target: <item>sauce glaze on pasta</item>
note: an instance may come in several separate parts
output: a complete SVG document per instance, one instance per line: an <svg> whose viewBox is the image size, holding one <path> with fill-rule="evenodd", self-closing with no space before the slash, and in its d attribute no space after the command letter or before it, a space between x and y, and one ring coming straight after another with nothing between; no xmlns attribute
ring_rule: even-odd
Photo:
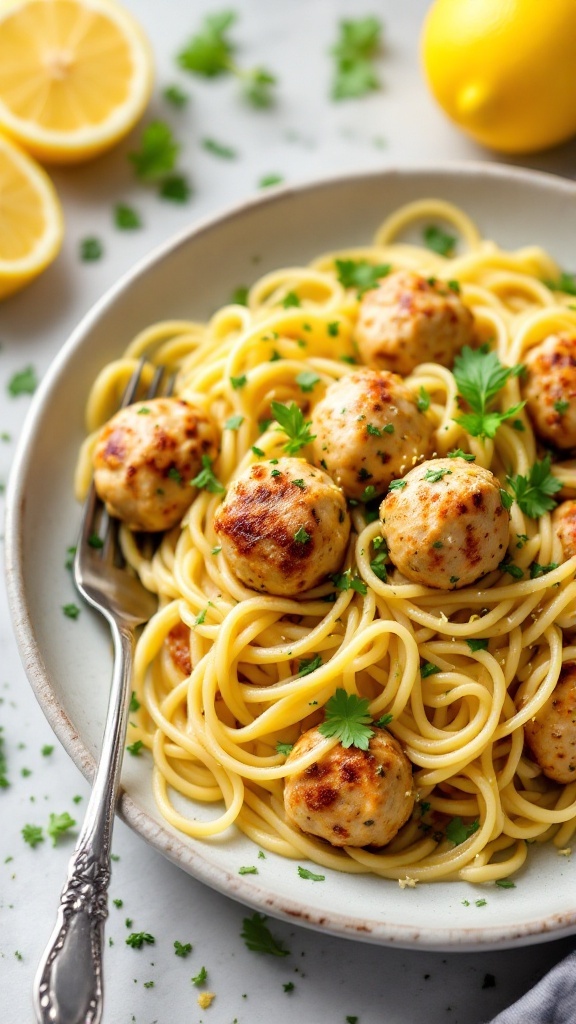
<svg viewBox="0 0 576 1024"><path fill-rule="evenodd" d="M536 520L526 517L515 502L511 510L509 551L517 566L559 564L544 576L516 580L498 570L459 591L439 591L404 581L389 564L387 582L370 569L380 524L361 502L351 508L353 530L345 564L367 587L337 591L330 580L296 600L258 594L243 586L223 557L211 522L223 495L200 489L183 521L146 554L125 527L121 537L126 556L147 587L159 595L159 610L138 638L133 685L142 709L132 719L130 742L140 740L153 754L153 794L165 819L186 835L209 840L234 824L263 849L348 872L371 872L390 879L424 881L457 878L479 883L508 877L524 863L531 841L567 848L576 827L576 781L562 787L548 780L524 748L523 725L545 704L558 679L562 663L576 658L569 631L576 621L576 557L565 561L547 513ZM522 362L524 351L556 330L576 331L576 313L566 297L542 282L559 278L558 266L537 246L506 253L482 237L465 214L447 203L428 199L400 209L383 224L370 247L325 254L307 267L290 267L266 274L249 291L247 305L225 305L205 324L183 321L159 322L136 336L120 360L106 367L95 382L87 406L88 437L77 468L77 494L87 491L95 432L117 408L123 390L141 355L149 355L148 376L156 363L178 368L176 392L207 412L221 430L221 450L212 470L224 486L255 461L282 457L286 437L270 419L270 401L296 402L307 416L328 385L354 369L353 329L358 307L357 289L344 289L335 272L336 257L414 269L425 276L459 283L464 302L474 313L478 342L488 341L508 367ZM286 771L301 769L319 756L319 749L288 769L276 743L293 744L339 686L369 699L372 718L391 713L390 732L400 741L413 765L417 804L412 818L385 848L336 849L296 830L285 821L282 794ZM418 394L423 387L430 396L436 456L461 447L505 482L506 474L527 473L539 454L526 411L500 426L493 441L468 436L457 422L456 382L449 368L422 363L405 381ZM451 259L396 240L411 225L441 220L453 226L465 252ZM576 493L576 469L568 461L553 466L567 496ZM512 377L498 398L502 410L521 400L519 379ZM446 822L459 817L470 836L457 844L446 835ZM302 371L313 371L321 380L306 393L295 380ZM298 670L319 655L322 664L305 675ZM428 662L441 671L422 676L421 667ZM195 815L199 803L213 806L208 814ZM468 641L489 640L487 650ZM325 751L338 741L325 739Z"/></svg>

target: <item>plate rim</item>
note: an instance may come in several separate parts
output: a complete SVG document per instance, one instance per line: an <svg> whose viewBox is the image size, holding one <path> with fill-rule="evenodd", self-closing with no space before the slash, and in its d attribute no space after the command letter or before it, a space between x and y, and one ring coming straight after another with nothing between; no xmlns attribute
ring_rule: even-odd
<svg viewBox="0 0 576 1024"><path fill-rule="evenodd" d="M90 783L95 772L95 760L85 746L68 715L53 693L49 676L36 636L26 598L23 567L22 511L27 499L22 487L32 455L36 423L69 358L104 313L132 283L190 240L255 209L269 207L302 193L375 179L433 176L515 180L565 193L567 198L576 199L576 182L550 172L499 163L476 161L439 162L336 173L314 177L297 184L276 186L265 194L257 194L194 220L145 254L112 284L82 317L51 362L31 402L14 454L6 495L5 532L5 570L9 608L18 649L29 682L46 719L68 754ZM168 859L210 887L235 900L286 921L345 938L410 949L466 952L531 944L566 937L576 932L576 912L557 914L520 924L463 928L438 925L421 929L400 923L370 922L340 912L307 910L303 902L273 895L248 876L239 876L210 862L195 849L195 840L188 838L186 842L166 822L163 826L149 816L126 791L122 789L116 812L133 830Z"/></svg>

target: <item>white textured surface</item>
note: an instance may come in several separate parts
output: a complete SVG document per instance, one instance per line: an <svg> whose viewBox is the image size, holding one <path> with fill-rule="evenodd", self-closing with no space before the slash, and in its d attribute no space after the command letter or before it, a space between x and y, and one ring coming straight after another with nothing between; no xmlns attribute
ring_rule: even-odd
<svg viewBox="0 0 576 1024"><path fill-rule="evenodd" d="M381 63L384 90L360 101L336 104L327 101L331 64L325 53L335 38L338 18L371 13L351 2L243 0L235 5L240 17L234 31L243 65L268 65L280 77L280 101L274 112L258 112L240 105L233 80L207 82L185 76L174 67L173 55L198 25L202 11L221 11L221 4L198 2L192 12L176 0L133 0L128 4L151 35L158 63L158 87L149 115L169 118L184 146L180 164L194 180L195 194L189 205L173 206L134 184L125 154L135 147L138 133L113 153L81 169L53 172L67 215L67 241L59 261L36 284L0 307L0 433L12 439L0 442L0 480L4 481L30 399L7 397L6 384L14 372L32 363L41 377L70 331L101 294L142 255L188 223L254 194L260 177L274 172L295 183L334 172L459 159L493 159L457 133L434 108L418 75L417 31L427 4L420 0L403 5L381 0L377 11L386 23L387 53ZM114 842L116 855L111 895L124 901L121 910L112 906L108 934L115 944L107 950L105 1024L200 1024L259 1024L265 1021L345 1021L347 1015L358 1015L358 1024L414 1024L446 1021L474 1024L487 1019L522 992L573 944L568 940L511 951L461 955L409 952L363 945L270 921L272 929L291 948L291 957L278 960L248 952L239 936L244 908L187 877L118 822ZM3 595L0 604L0 722L3 726L10 787L0 793L0 1024L22 1024L31 1019L30 986L36 963L52 925L55 904L72 846L64 842L54 849L47 841L32 851L19 835L24 823L45 824L51 811L82 814L88 786L58 743L48 757L40 749L55 740L32 695L19 660ZM141 209L146 227L137 233L119 232L112 226L112 207L123 200ZM573 144L530 161L531 166L571 174L576 150ZM162 86L177 81L192 95L185 112L170 111L159 97ZM191 977L204 964L209 972L209 988L218 995L210 1010L200 1011ZM88 234L102 238L107 252L98 264L80 263L77 242ZM125 946L125 916L156 937L156 944L137 951ZM236 148L240 156L234 161L220 160L200 148L206 135ZM174 956L173 941L192 942L194 951L186 960ZM487 974L495 977L497 985L484 987ZM282 985L293 980L295 990L286 994ZM85 799L76 806L71 798L78 793Z"/></svg>

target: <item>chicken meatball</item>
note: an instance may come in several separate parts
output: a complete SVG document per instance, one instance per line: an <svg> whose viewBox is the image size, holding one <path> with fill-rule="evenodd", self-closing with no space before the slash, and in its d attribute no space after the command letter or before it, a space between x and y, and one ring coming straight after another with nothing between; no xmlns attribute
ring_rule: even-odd
<svg viewBox="0 0 576 1024"><path fill-rule="evenodd" d="M362 499L367 492L372 495L382 493L394 478L402 475L430 452L433 425L426 415L419 410L415 397L397 374L364 369L345 376L329 387L324 397L315 407L312 419L313 433L317 434L312 446L316 464L324 467L349 498Z"/></svg>
<svg viewBox="0 0 576 1024"><path fill-rule="evenodd" d="M95 489L111 515L124 521L132 530L163 531L178 523L193 500L195 490L189 485L201 469L203 456L213 459L217 453L217 436L215 427L201 410L181 399L164 397L138 402L123 408L106 423L99 433L93 455Z"/></svg>
<svg viewBox="0 0 576 1024"><path fill-rule="evenodd" d="M559 504L552 514L552 526L561 543L563 552L566 559L573 557L576 553L576 500L566 500Z"/></svg>
<svg viewBox="0 0 576 1024"><path fill-rule="evenodd" d="M375 727L367 750L336 745L323 757L302 771L287 777L284 790L284 805L287 819L304 832L321 838L336 846L383 846L390 842L410 817L415 803L411 764L397 740L385 730ZM324 738L317 727L306 731L297 741L287 759L287 764L316 747Z"/></svg>
<svg viewBox="0 0 576 1024"><path fill-rule="evenodd" d="M434 362L450 367L456 354L464 345L471 344L473 337L473 316L454 290L445 282L434 279L427 279L408 269L389 274L377 287L366 292L361 300L355 334L362 360L369 366L407 375L423 362Z"/></svg>
<svg viewBox="0 0 576 1024"><path fill-rule="evenodd" d="M548 337L530 350L525 357L526 375L523 388L523 396L526 401L526 408L536 433L546 443L563 450L576 447L576 337L565 332Z"/></svg>
<svg viewBox="0 0 576 1024"><path fill-rule="evenodd" d="M219 538L224 556L239 579L252 589L279 596L294 596L312 588L341 567L350 533L350 522L343 493L326 473L301 459L285 457L273 462L259 462L252 466L234 482L214 519L214 528Z"/></svg>
<svg viewBox="0 0 576 1024"><path fill-rule="evenodd" d="M561 670L558 682L547 702L534 718L524 726L525 741L546 777L563 784L576 781L576 662L566 662Z"/></svg>
<svg viewBox="0 0 576 1024"><path fill-rule="evenodd" d="M387 543L391 561L408 580L427 586L443 589L463 588L498 566L506 552L509 536L509 512L503 507L498 478L488 470L458 457L429 460L410 471L402 480L399 487L390 490L380 507L382 533Z"/></svg>

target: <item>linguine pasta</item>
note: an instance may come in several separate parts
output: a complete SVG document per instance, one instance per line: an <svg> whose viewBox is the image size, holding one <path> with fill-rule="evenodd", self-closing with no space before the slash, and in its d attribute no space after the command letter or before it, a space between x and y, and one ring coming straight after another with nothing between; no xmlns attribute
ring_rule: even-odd
<svg viewBox="0 0 576 1024"><path fill-rule="evenodd" d="M558 679L562 663L576 658L569 631L576 621L576 558L565 560L548 514L529 519L515 502L511 509L509 553L522 578L496 570L467 588L445 592L405 581L390 563L379 573L374 540L380 536L376 502L351 506L353 529L339 587L330 579L297 599L262 595L244 587L225 560L211 524L223 493L201 488L180 525L163 536L155 551L123 528L121 541L128 561L160 603L137 643L133 685L140 710L131 716L131 742L139 740L152 752L154 796L165 820L188 836L210 840L233 824L265 850L348 872L370 872L391 879L423 881L462 879L477 883L506 878L523 865L532 841L567 848L576 827L576 782L561 786L547 779L525 750L523 727L546 702ZM352 335L358 306L357 288L344 288L334 271L337 257L412 269L425 276L458 283L464 303L474 312L477 340L491 344L506 367L521 363L526 350L552 332L576 329L576 313L566 296L543 283L560 277L556 264L537 246L506 253L484 238L464 213L445 202L426 200L401 208L381 226L371 246L322 255L309 267L289 267L264 275L249 291L247 305L226 304L206 324L172 320L150 326L132 341L122 358L106 367L93 385L87 407L88 436L77 469L77 492L84 495L90 478L95 433L116 409L127 380L144 354L148 377L157 363L177 368L176 394L199 405L221 430L221 450L212 470L223 487L254 462L282 457L286 437L270 419L270 401L299 404L307 417L329 384L353 370L357 356ZM301 770L338 742L335 737L288 767L285 748L320 719L320 711L338 687L367 698L371 717L392 716L388 727L412 761L417 802L413 816L386 848L334 848L295 829L285 820L282 793L286 772ZM526 412L501 424L493 440L468 436L459 422L455 380L449 368L429 363L420 365L405 381L415 394L428 393L437 456L461 448L505 482L507 474L527 474L539 454ZM451 259L397 239L415 223L448 222L460 238L463 254ZM497 398L503 411L521 400L519 379L511 376ZM576 469L568 462L552 466L567 495L576 492ZM528 569L533 562L558 567L529 579ZM304 387L296 381L307 370L319 381Z"/></svg>

